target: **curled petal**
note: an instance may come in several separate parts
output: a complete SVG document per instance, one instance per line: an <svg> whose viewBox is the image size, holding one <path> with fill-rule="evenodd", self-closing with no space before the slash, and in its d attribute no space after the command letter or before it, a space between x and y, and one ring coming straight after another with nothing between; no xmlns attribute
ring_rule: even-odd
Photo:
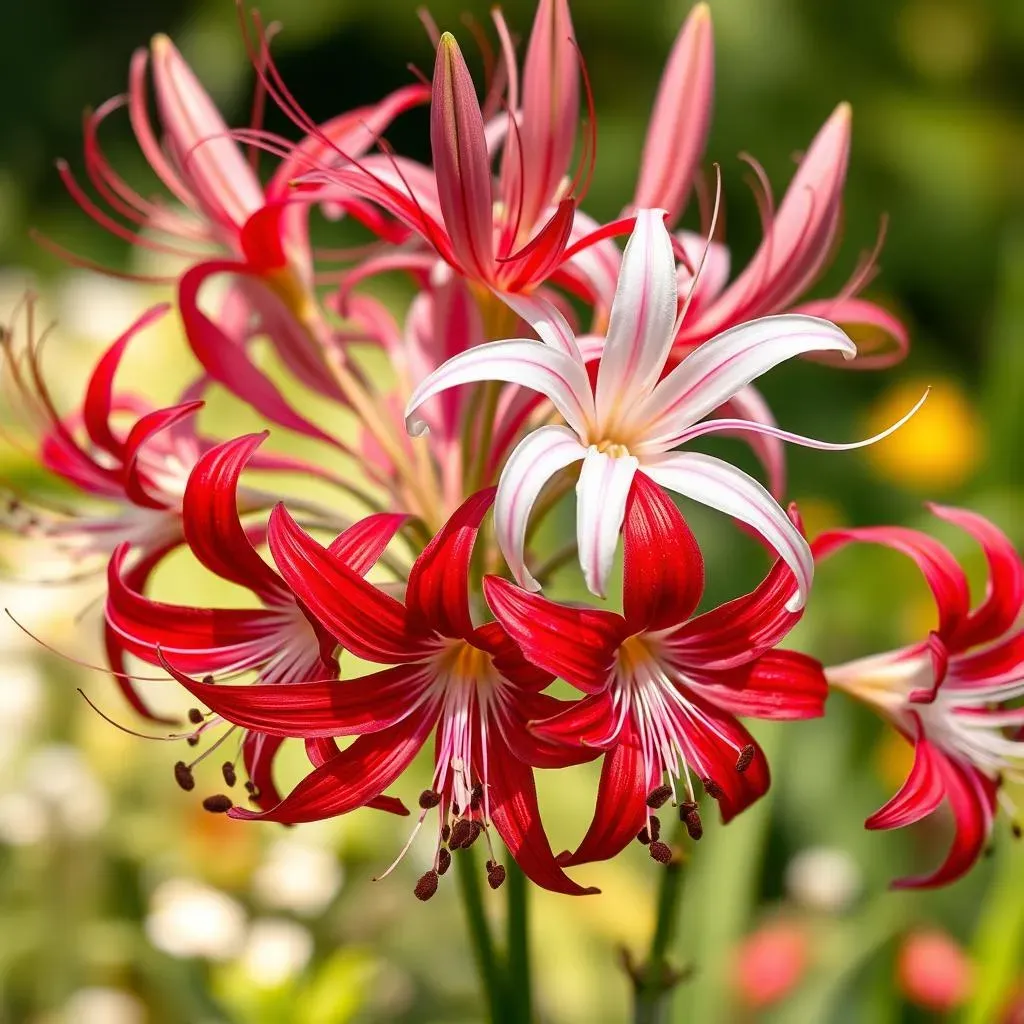
<svg viewBox="0 0 1024 1024"><path fill-rule="evenodd" d="M518 385L539 392L549 399L577 434L585 435L592 413L593 402L588 377L582 363L561 352L529 340L507 340L481 345L453 357L427 377L415 390L406 408L405 414L409 433L417 437L426 432L426 424L412 416L417 408L431 398L454 386L485 381L501 381Z"/></svg>
<svg viewBox="0 0 1024 1024"><path fill-rule="evenodd" d="M905 325L890 312L873 302L861 298L840 296L835 298L807 302L793 308L792 312L823 318L854 330L850 332L857 338L858 356L846 365L854 369L883 369L900 363L906 356L910 346L910 340ZM829 355L810 355L814 361L836 364L846 362Z"/></svg>
<svg viewBox="0 0 1024 1024"><path fill-rule="evenodd" d="M796 576L797 590L786 603L786 609L792 612L799 611L805 603L813 577L814 563L811 551L804 537L765 488L742 471L719 459L699 453L681 452L658 456L642 465L641 470L660 485L731 516L753 528L779 555Z"/></svg>
<svg viewBox="0 0 1024 1024"><path fill-rule="evenodd" d="M670 235L664 223L664 211L644 209L637 213L635 226L624 253L596 384L596 408L602 422L616 419L618 414L628 414L635 404L646 397L660 377L673 342L677 303L676 265Z"/></svg>
<svg viewBox="0 0 1024 1024"><path fill-rule="evenodd" d="M580 562L588 589L597 596L604 597L633 480L640 463L632 456L615 457L598 451L596 447L591 446L586 455L577 485L577 538Z"/></svg>
<svg viewBox="0 0 1024 1024"><path fill-rule="evenodd" d="M375 565L394 536L409 518L405 513L374 513L348 527L326 549L346 564L354 572L364 576Z"/></svg>
<svg viewBox="0 0 1024 1024"><path fill-rule="evenodd" d="M543 343L568 355L578 362L582 361L573 331L565 317L549 299L535 293L529 295L501 292L498 296L525 321L530 324Z"/></svg>
<svg viewBox="0 0 1024 1024"><path fill-rule="evenodd" d="M540 428L525 437L510 455L500 476L495 503L494 519L497 542L517 582L528 590L539 590L540 586L529 572L524 559L525 538L532 508L544 487L558 471L584 458L586 450L570 430L555 424Z"/></svg>
<svg viewBox="0 0 1024 1024"><path fill-rule="evenodd" d="M800 720L823 716L828 686L821 664L814 659L795 651L777 650L767 652L737 669L720 673L708 673L706 679L700 676L699 669L692 672L692 677L700 681L700 695L732 714L774 720Z"/></svg>
<svg viewBox="0 0 1024 1024"><path fill-rule="evenodd" d="M938 762L941 757L922 733L918 721L918 734L914 746L914 761L911 771L897 793L882 807L866 820L865 827L869 829L893 829L916 823L934 812L945 798L945 786L944 777Z"/></svg>
<svg viewBox="0 0 1024 1024"><path fill-rule="evenodd" d="M693 181L694 173L704 151L710 124L714 69L713 37L710 10L707 3L699 3L691 12L678 34L661 79L644 146L640 173L633 204L636 208L661 207L667 211L669 223L676 223L684 209Z"/></svg>
<svg viewBox="0 0 1024 1024"><path fill-rule="evenodd" d="M169 507L167 500L159 487L152 487L139 461L142 448L157 435L165 431L171 432L175 426L198 411L203 405L203 401L193 401L148 413L139 418L132 427L124 443L123 455L124 493L134 503L145 508L162 509Z"/></svg>
<svg viewBox="0 0 1024 1024"><path fill-rule="evenodd" d="M637 412L637 420L644 424L644 450L665 451L675 446L692 425L732 398L759 376L788 359L811 351L836 351L851 359L857 352L854 344L835 324L815 318L789 314L765 317L727 330L698 347L661 381Z"/></svg>

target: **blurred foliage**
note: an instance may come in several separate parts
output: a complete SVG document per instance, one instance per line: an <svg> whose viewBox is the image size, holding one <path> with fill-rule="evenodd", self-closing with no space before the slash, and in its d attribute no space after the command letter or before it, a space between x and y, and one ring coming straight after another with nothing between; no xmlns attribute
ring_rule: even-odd
<svg viewBox="0 0 1024 1024"><path fill-rule="evenodd" d="M908 362L888 373L840 374L809 364L787 367L765 380L768 399L787 428L841 440L888 421L928 382L937 388L918 425L868 454L793 453L791 483L813 530L840 522L926 524L922 498L971 504L1024 541L1024 6L1010 0L711 0L718 50L715 119L707 157L723 165L728 241L740 263L758 243L759 223L739 152L755 154L781 194L796 154L839 100L851 100L855 114L843 244L824 288L840 284L889 215L880 279L870 289L906 317L914 344ZM418 857L386 883L368 882L405 840L406 824L372 812L292 832L213 819L172 786L172 748L119 734L73 699L81 674L8 628L0 703L0 1021L4 1024L238 1024L475 1021L482 1017L453 885L424 907L410 897ZM868 714L837 698L825 720L759 731L774 762L771 796L725 831L711 825L690 864L677 959L697 968L675 1001L678 1021L896 1024L932 1019L899 996L893 967L900 936L920 923L938 925L971 950L976 968L969 1024L993 1023L1024 975L1024 860L999 827L996 856L947 892L888 893L887 881L911 865L936 861L946 839L940 828L881 835L864 832L862 819L885 799L906 767L905 751ZM231 0L152 0L148 4L37 0L5 7L0 62L0 300L8 308L25 280L37 277L65 326L57 392L74 397L89 355L156 292L142 287L137 301L107 280L70 273L27 237L30 226L90 257L118 266L128 254L74 208L52 167L58 155L80 167L81 112L124 89L131 52L157 30L170 32L234 124L247 122L252 83ZM605 891L594 899L534 896L536 963L545 1021L611 1023L626 1019L628 984L614 966L619 945L642 950L649 934L658 869L638 849L579 874ZM273 46L283 77L312 116L323 119L410 80L409 63L429 72L433 57L410 0L265 0L261 13L285 23ZM600 115L598 164L588 210L613 217L630 195L648 112L663 58L689 4L667 0L576 0L572 9ZM883 551L826 565L798 641L828 662L903 642L930 622L926 592L911 569ZM787 999L762 1013L739 1006L734 974L736 946L744 934L782 914L813 938L802 982ZM4 602L63 651L98 662L95 608L77 628L71 620L95 594L5 586ZM797 895L792 858L817 846L845 851L858 877L846 903L826 910ZM580 768L541 782L555 849L579 835L590 813L594 771ZM696 516L715 600L738 592L760 568L713 517ZM177 878L198 884L185 924L212 944L205 955L172 954L153 916L161 885ZM132 180L146 180L122 113L103 127L110 160ZM169 327L140 372L170 388L184 351ZM463 8L486 24L489 6L476 0L438 0L429 6L438 23L469 35L458 19ZM399 151L426 157L425 114L405 117L388 136ZM504 4L510 24L525 33L533 11L527 0ZM113 687L94 672L86 684L106 708L114 705ZM981 555L942 530L980 573ZM296 890L272 875L276 855ZM9 478L31 473L14 455ZM301 888L321 872L317 899Z"/></svg>

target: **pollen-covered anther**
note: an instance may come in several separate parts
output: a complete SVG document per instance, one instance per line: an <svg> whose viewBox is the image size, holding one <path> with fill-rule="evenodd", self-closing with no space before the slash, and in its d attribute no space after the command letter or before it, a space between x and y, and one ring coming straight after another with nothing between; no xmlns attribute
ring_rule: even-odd
<svg viewBox="0 0 1024 1024"><path fill-rule="evenodd" d="M214 678L212 674L206 674L202 679L202 684L208 686L214 684Z"/></svg>
<svg viewBox="0 0 1024 1024"><path fill-rule="evenodd" d="M648 827L644 826L637 835L637 839L641 844L646 846L650 844L651 840L651 836Z"/></svg>
<svg viewBox="0 0 1024 1024"><path fill-rule="evenodd" d="M198 745L200 741L200 737L195 734L187 736L186 741L190 747L194 747Z"/></svg>
<svg viewBox="0 0 1024 1024"><path fill-rule="evenodd" d="M426 789L419 795L418 804L421 809L426 810L437 807L441 800L441 794L431 789Z"/></svg>
<svg viewBox="0 0 1024 1024"><path fill-rule="evenodd" d="M478 810L482 801L484 790L482 785L478 782L473 786L469 808L474 811Z"/></svg>
<svg viewBox="0 0 1024 1024"><path fill-rule="evenodd" d="M195 786L195 780L191 768L182 761L178 761L174 766L174 777L179 787L186 792L192 791Z"/></svg>
<svg viewBox="0 0 1024 1024"><path fill-rule="evenodd" d="M431 898L436 892L438 888L439 876L438 872L432 869L426 872L420 877L415 886L413 891L416 898L424 903Z"/></svg>
<svg viewBox="0 0 1024 1024"><path fill-rule="evenodd" d="M1011 823L1011 833L1015 839L1021 839L1024 834L1024 829L1019 822L1015 821Z"/></svg>
<svg viewBox="0 0 1024 1024"><path fill-rule="evenodd" d="M199 724L203 722L204 716L202 712L197 708L194 707L189 709L187 714L189 721L193 724Z"/></svg>
<svg viewBox="0 0 1024 1024"><path fill-rule="evenodd" d="M724 796L724 792L720 785L711 778L708 777L701 780L706 793L712 798L716 800L720 800Z"/></svg>
<svg viewBox="0 0 1024 1024"><path fill-rule="evenodd" d="M506 878L506 868L501 864L497 863L493 863L487 873L487 878L488 884L492 890L498 889L504 882Z"/></svg>
<svg viewBox="0 0 1024 1024"><path fill-rule="evenodd" d="M701 818L698 810L695 808L687 812L682 819L684 825L691 840L698 841L703 837L703 827Z"/></svg>
<svg viewBox="0 0 1024 1024"><path fill-rule="evenodd" d="M222 773L225 783L228 787L234 787L237 782L237 775L234 763L227 761L222 764Z"/></svg>
<svg viewBox="0 0 1024 1024"><path fill-rule="evenodd" d="M656 809L662 807L672 795L672 788L667 785L662 785L653 790L646 799L646 803L649 808Z"/></svg>
<svg viewBox="0 0 1024 1024"><path fill-rule="evenodd" d="M475 836L473 836L473 823L465 819L460 819L452 826L448 844L451 850L461 849L469 846Z"/></svg>
<svg viewBox="0 0 1024 1024"><path fill-rule="evenodd" d="M226 794L214 794L204 799L202 805L205 810L212 813L225 813L233 807L233 801Z"/></svg>
<svg viewBox="0 0 1024 1024"><path fill-rule="evenodd" d="M650 857L659 863L667 865L671 862L673 855L671 847L667 844L661 841L651 842L649 849Z"/></svg>
<svg viewBox="0 0 1024 1024"><path fill-rule="evenodd" d="M648 828L651 840L656 841L660 839L661 829L661 823L659 818L655 815L651 815L648 824Z"/></svg>
<svg viewBox="0 0 1024 1024"><path fill-rule="evenodd" d="M755 756L756 750L754 744L747 744L742 749L737 759L735 768L738 773L745 773L750 766Z"/></svg>
<svg viewBox="0 0 1024 1024"><path fill-rule="evenodd" d="M448 843L451 836L451 827L448 823L442 825L440 836L442 843Z"/></svg>
<svg viewBox="0 0 1024 1024"><path fill-rule="evenodd" d="M438 875L443 875L449 870L452 860L451 854L447 848L442 848L438 850L437 859L437 871Z"/></svg>

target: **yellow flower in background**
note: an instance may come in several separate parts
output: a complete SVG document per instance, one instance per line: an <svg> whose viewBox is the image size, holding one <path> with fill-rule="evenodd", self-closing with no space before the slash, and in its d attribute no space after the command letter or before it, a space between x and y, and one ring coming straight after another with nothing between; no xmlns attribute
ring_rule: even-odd
<svg viewBox="0 0 1024 1024"><path fill-rule="evenodd" d="M932 380L910 379L897 383L883 394L868 414L867 427L869 431L880 431L917 399L923 390L930 385L931 391L928 399L914 417L891 436L867 449L866 455L878 475L887 481L912 491L940 491L954 488L966 481L976 469L984 453L985 443L978 414L968 397L957 383L948 379Z"/></svg>

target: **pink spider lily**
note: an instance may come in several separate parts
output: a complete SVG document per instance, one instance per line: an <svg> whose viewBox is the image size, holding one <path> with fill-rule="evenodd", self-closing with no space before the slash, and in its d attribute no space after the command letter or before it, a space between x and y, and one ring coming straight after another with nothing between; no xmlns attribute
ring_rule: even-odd
<svg viewBox="0 0 1024 1024"><path fill-rule="evenodd" d="M497 541L518 583L528 589L539 589L523 558L527 524L539 493L557 472L582 461L577 490L577 538L580 561L589 590L603 597L633 477L643 473L662 486L731 515L761 535L794 570L798 585L792 599L794 610L803 604L814 572L808 544L767 490L751 477L722 460L704 454L672 450L688 441L715 432L762 434L817 448L843 451L878 439L841 446L798 436L769 425L738 418L704 419L774 365L806 352L835 352L852 359L856 346L838 327L821 319L795 315L768 317L732 328L699 347L663 379L662 374L675 334L677 319L677 276L671 241L660 211L638 211L635 229L627 245L594 385L580 349L565 321L558 316L533 322L545 344L523 339L493 342L457 355L425 379L414 392L405 411L411 434L422 433L426 425L414 417L421 404L454 386L488 380L511 382L545 395L568 425L548 424L528 433L510 455L499 480L495 516Z"/></svg>
<svg viewBox="0 0 1024 1024"><path fill-rule="evenodd" d="M827 669L829 683L875 708L915 747L914 766L899 792L865 823L871 830L905 827L931 815L946 802L955 820L955 837L946 859L932 874L896 880L895 888L937 887L959 879L974 865L989 839L999 798L1012 813L1013 806L1001 788L1003 782L1024 783L1024 711L1019 704L1024 692L1024 632L1018 623L1024 603L1024 564L1008 538L986 518L967 510L931 505L933 514L964 529L982 545L990 572L983 602L972 609L968 579L950 551L925 533L903 527L873 527L828 531L813 542L814 557L821 559L852 543L882 544L911 558L920 569L935 598L939 624L920 643Z"/></svg>
<svg viewBox="0 0 1024 1024"><path fill-rule="evenodd" d="M128 545L117 547L109 564L105 616L112 662L122 666L125 653L159 666L169 657L181 670L203 674L235 675L254 670L262 684L275 685L337 676L336 643L304 607L281 577L260 557L255 546L264 531L244 528L238 513L238 479L266 435L257 433L228 441L203 454L190 475L182 506L184 536L197 561L216 575L253 593L262 607L212 608L176 605L146 597L142 591L150 566L146 563L127 566ZM369 517L341 533L327 550L360 575L371 569L407 517L397 514L382 514ZM273 783L272 762L283 739L246 730L240 744L253 798L264 809L276 805L281 799ZM192 788L191 768L232 736L236 728L227 728L193 763L177 769L179 778ZM189 737L192 744L218 731L221 719L203 717Z"/></svg>
<svg viewBox="0 0 1024 1024"><path fill-rule="evenodd" d="M244 346L255 335L268 335L287 368L306 386L331 398L339 398L322 351L330 342L330 332L315 303L313 256L308 240L307 204L296 201L292 179L324 158L324 138L355 156L365 151L395 116L426 99L426 89L418 85L396 92L373 107L345 113L320 127L320 135L294 145L261 132L233 132L171 40L160 34L153 39L150 51L139 49L132 60L128 95L105 102L85 123L85 169L90 182L109 210L97 204L76 180L66 162L59 163L61 176L75 200L100 226L137 246L184 260L188 264L179 281L179 301L189 343L210 376L254 406L266 419L325 441L333 439L289 406L276 387L248 357ZM126 104L135 136L149 165L180 207L139 195L115 172L99 144L98 128L108 115ZM265 186L235 138L239 136L281 155L281 162ZM199 307L200 290L209 278L230 273L235 281L215 318ZM163 136L153 127L147 108L147 73L150 69ZM211 245L223 255L211 259Z"/></svg>
<svg viewBox="0 0 1024 1024"><path fill-rule="evenodd" d="M635 836L650 844L653 858L665 857L653 812L671 797L692 837L699 838L702 830L692 776L697 776L727 822L765 792L769 784L768 765L758 745L734 716L740 714L772 719L801 719L822 715L827 688L819 663L799 653L773 650L800 618L788 608L797 581L788 566L779 561L756 591L692 619L703 589L703 562L696 542L672 499L639 473L632 483L624 527L624 614L562 605L494 576L485 578L485 594L492 611L530 660L588 695L554 718L530 724L535 733L551 741L606 751L594 819L580 846L563 864L577 864L616 856Z"/></svg>
<svg viewBox="0 0 1024 1024"><path fill-rule="evenodd" d="M493 500L493 489L469 497L428 545L411 568L404 605L371 584L307 536L281 506L270 517L269 541L277 566L296 595L343 648L362 659L394 667L352 680L301 683L290 686L208 686L191 680L167 662L176 677L217 714L234 723L272 735L301 736L320 754L320 766L277 806L259 815L236 808L231 815L290 823L322 819L366 805L402 774L433 731L435 738L435 766L431 786L420 798L420 826L431 809L437 810L439 828L433 867L416 888L420 898L429 898L450 861L450 852L469 845L493 826L527 876L546 888L573 895L588 892L565 876L555 860L541 824L531 764L558 766L593 757L587 750L576 757L530 735L525 725L532 718L549 717L563 705L541 693L552 677L527 662L499 623L475 626L470 615L468 580L471 554L479 527ZM344 749L337 748L335 736L358 736ZM492 850L489 873L492 883L500 880Z"/></svg>

